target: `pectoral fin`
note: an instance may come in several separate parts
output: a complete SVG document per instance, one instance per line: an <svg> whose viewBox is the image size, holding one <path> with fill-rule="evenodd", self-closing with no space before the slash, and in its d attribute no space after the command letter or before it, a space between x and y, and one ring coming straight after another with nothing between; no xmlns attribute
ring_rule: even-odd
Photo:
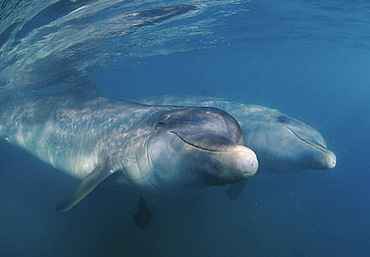
<svg viewBox="0 0 370 257"><path fill-rule="evenodd" d="M156 214L156 207L152 204L151 204L141 197L140 196L140 201L137 213L133 217L136 224L140 229L145 229L147 225L151 223L154 219Z"/></svg>
<svg viewBox="0 0 370 257"><path fill-rule="evenodd" d="M90 174L89 173L78 187L74 194L67 200L55 209L59 212L66 212L72 209L78 204L93 191L104 181L115 173L109 167L109 161L107 161L102 165L97 166Z"/></svg>

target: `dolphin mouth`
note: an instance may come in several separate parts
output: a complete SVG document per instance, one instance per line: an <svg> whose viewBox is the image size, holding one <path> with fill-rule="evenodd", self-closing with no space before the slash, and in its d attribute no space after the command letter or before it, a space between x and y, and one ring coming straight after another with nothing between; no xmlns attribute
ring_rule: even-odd
<svg viewBox="0 0 370 257"><path fill-rule="evenodd" d="M250 149L242 145L240 145L221 135L211 133L207 133L194 135L180 135L178 132L170 131L186 144L209 155L210 159L204 159L206 166L210 166L211 168L208 167L206 172L208 178L207 180L210 185L222 185L234 183L248 179L256 173L258 169L258 162L256 154Z"/></svg>
<svg viewBox="0 0 370 257"><path fill-rule="evenodd" d="M333 169L336 165L336 155L330 150L326 147L318 143L314 143L307 140L301 137L290 128L286 127L288 129L299 139L303 142L316 149L325 154L324 155L324 156L318 159L318 161L319 165L317 165L312 169Z"/></svg>
<svg viewBox="0 0 370 257"><path fill-rule="evenodd" d="M182 140L185 143L201 150L212 152L223 152L227 151L227 148L231 146L235 146L236 144L229 140L225 138L223 138L214 134L207 134L196 136L190 135L192 136L181 136L180 134L173 131L169 132L172 133Z"/></svg>
<svg viewBox="0 0 370 257"><path fill-rule="evenodd" d="M331 151L329 149L322 145L317 143L313 143L307 140L306 140L298 135L298 134L294 132L294 130L288 127L285 127L289 130L299 139L305 143L323 152L327 154L330 154Z"/></svg>

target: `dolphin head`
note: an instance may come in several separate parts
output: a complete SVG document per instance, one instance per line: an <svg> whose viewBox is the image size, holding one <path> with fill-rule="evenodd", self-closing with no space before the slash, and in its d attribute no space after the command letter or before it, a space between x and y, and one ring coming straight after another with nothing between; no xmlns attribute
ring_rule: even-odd
<svg viewBox="0 0 370 257"><path fill-rule="evenodd" d="M170 188L172 184L177 187L184 187L189 188L224 185L241 181L246 179L255 174L258 168L258 164L256 156L253 151L243 145L243 137L241 129L238 123L228 114L220 109L209 107L192 108L194 107L182 108L168 111L160 115L155 121L147 145L147 154L153 171L150 179L151 183L155 187L160 187L164 190L164 186Z"/></svg>
<svg viewBox="0 0 370 257"><path fill-rule="evenodd" d="M260 170L275 173L293 173L308 169L325 170L334 168L336 164L336 157L334 153L327 148L327 145L322 135L313 127L293 116L285 114L279 111L273 109L269 109L269 114L266 107L264 116L260 115L256 126L244 133L245 139L245 144L256 152L260 162ZM261 121L260 117L264 117Z"/></svg>

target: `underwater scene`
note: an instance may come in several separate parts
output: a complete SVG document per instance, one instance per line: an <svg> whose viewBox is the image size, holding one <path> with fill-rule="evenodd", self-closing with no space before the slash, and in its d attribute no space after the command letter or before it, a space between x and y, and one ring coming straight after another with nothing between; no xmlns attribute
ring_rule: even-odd
<svg viewBox="0 0 370 257"><path fill-rule="evenodd" d="M284 0L280 1L260 0L0 0L0 256L19 257L142 257L198 257L281 256L285 257L334 256L369 256L370 250L370 72L370 2L341 0Z"/></svg>

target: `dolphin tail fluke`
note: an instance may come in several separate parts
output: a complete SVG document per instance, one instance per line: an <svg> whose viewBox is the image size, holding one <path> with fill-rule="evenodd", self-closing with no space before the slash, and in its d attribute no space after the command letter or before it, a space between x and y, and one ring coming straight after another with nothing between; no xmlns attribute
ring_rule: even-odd
<svg viewBox="0 0 370 257"><path fill-rule="evenodd" d="M135 224L141 229L145 229L147 225L154 221L156 213L156 207L153 205L149 203L144 199L141 196L140 199L138 210L137 213L133 216Z"/></svg>
<svg viewBox="0 0 370 257"><path fill-rule="evenodd" d="M89 174L86 177L79 186L73 195L67 200L55 209L59 212L66 212L72 209L78 204L92 192L104 181L109 177L114 174L109 168L109 161L105 161L103 165L98 166Z"/></svg>
<svg viewBox="0 0 370 257"><path fill-rule="evenodd" d="M241 194L242 193L247 181L241 181L243 182L236 183L231 185L227 191L227 197L232 200L236 200Z"/></svg>

